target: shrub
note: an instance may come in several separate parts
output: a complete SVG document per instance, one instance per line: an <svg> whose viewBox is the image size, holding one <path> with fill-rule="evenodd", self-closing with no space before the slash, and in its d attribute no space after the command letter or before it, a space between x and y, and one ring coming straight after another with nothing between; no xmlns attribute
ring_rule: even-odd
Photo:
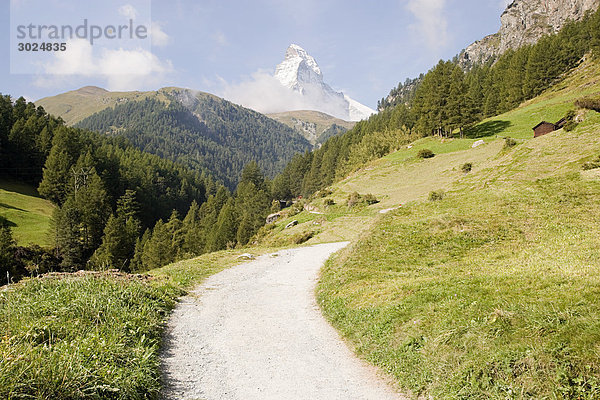
<svg viewBox="0 0 600 400"><path fill-rule="evenodd" d="M461 171L466 174L472 171L472 167L473 167L472 163L468 162L461 166Z"/></svg>
<svg viewBox="0 0 600 400"><path fill-rule="evenodd" d="M575 105L576 107L592 110L598 112L600 112L600 96L588 96L590 97L586 97L576 100Z"/></svg>
<svg viewBox="0 0 600 400"><path fill-rule="evenodd" d="M348 197L347 201L347 205L350 209L351 208L358 204L361 200L361 195L356 192L352 192Z"/></svg>
<svg viewBox="0 0 600 400"><path fill-rule="evenodd" d="M598 159L588 162L587 162L582 165L582 169L585 170L589 170L593 169L600 168L600 157L596 158Z"/></svg>
<svg viewBox="0 0 600 400"><path fill-rule="evenodd" d="M374 195L369 193L370 194L365 195L363 199L366 204L369 205L375 204L379 202L379 201Z"/></svg>
<svg viewBox="0 0 600 400"><path fill-rule="evenodd" d="M279 200L273 200L271 206L271 210L270 208L271 213L276 213L280 211L281 211L281 204Z"/></svg>
<svg viewBox="0 0 600 400"><path fill-rule="evenodd" d="M504 149L509 149L517 145L517 141L510 137L507 137L505 138Z"/></svg>
<svg viewBox="0 0 600 400"><path fill-rule="evenodd" d="M442 190L436 190L438 191L434 191L430 192L429 196L429 200L432 201L438 201L442 200L445 196L445 192Z"/></svg>
<svg viewBox="0 0 600 400"><path fill-rule="evenodd" d="M330 206L335 205L335 203L333 199L329 198L328 198L324 200L324 205L326 206Z"/></svg>
<svg viewBox="0 0 600 400"><path fill-rule="evenodd" d="M435 156L435 153L432 151L428 149L422 149L417 153L417 157L420 158L424 159L431 158Z"/></svg>
<svg viewBox="0 0 600 400"><path fill-rule="evenodd" d="M567 121L563 127L564 131L569 132L573 131L578 125L579 124L574 121Z"/></svg>
<svg viewBox="0 0 600 400"><path fill-rule="evenodd" d="M319 197L324 198L331 195L332 193L332 191L328 189L323 189L319 191L318 194Z"/></svg>
<svg viewBox="0 0 600 400"><path fill-rule="evenodd" d="M294 235L290 237L290 240L292 244L301 244L309 240L315 235L315 231L306 231L308 232L299 233Z"/></svg>

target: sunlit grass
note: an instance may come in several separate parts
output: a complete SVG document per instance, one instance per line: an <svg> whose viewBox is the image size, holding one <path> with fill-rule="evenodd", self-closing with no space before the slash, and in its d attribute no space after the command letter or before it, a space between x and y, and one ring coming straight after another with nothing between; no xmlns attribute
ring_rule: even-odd
<svg viewBox="0 0 600 400"><path fill-rule="evenodd" d="M42 246L50 245L49 240L48 232L50 225L50 221L54 207L51 202L41 199L33 187L19 183L0 180L0 215L8 220L13 232L13 236L19 245L23 245L36 244Z"/></svg>

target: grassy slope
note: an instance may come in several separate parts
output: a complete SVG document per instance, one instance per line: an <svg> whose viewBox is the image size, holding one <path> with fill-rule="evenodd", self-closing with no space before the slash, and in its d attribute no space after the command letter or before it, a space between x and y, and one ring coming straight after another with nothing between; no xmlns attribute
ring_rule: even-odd
<svg viewBox="0 0 600 400"><path fill-rule="evenodd" d="M49 245L49 239L47 234L49 229L51 217L54 207L49 201L40 198L35 189L27 185L0 180L0 216L7 218L11 226L15 240L20 245L36 244L42 246Z"/></svg>
<svg viewBox="0 0 600 400"><path fill-rule="evenodd" d="M73 125L92 115L105 109L114 106L123 101L139 101L149 98L155 98L161 101L168 102L168 98L164 94L176 88L164 88L157 91L139 92L140 91L122 92L110 92L102 88L90 86L87 86L82 88L55 96L43 98L39 100L35 101L36 105L41 106L51 115L60 116L69 125Z"/></svg>
<svg viewBox="0 0 600 400"><path fill-rule="evenodd" d="M61 274L60 279L46 278L27 279L9 288L0 289L0 398L87 399L157 399L160 391L159 348L163 328L168 313L184 290L199 284L207 277L242 261L237 256L246 250L217 252L150 271L151 279L136 276L108 274ZM270 249L252 249L253 254L262 254Z"/></svg>
<svg viewBox="0 0 600 400"><path fill-rule="evenodd" d="M448 196L441 202L410 201L398 210L369 223L351 247L326 266L317 294L327 316L356 347L357 352L393 375L401 386L439 398L600 398L600 306L596 300L600 294L600 183L598 171L581 172L582 163L600 155L600 114L588 111L585 122L572 132L558 131L540 138L525 140L512 149L502 149L501 141L490 137L491 143L477 149L463 150L469 141L435 142L431 138L373 163L333 188L338 200L352 190L382 196L382 204L370 208L390 206L397 202L423 199L429 189L446 188ZM508 122L501 132L494 128L493 135L532 138L531 127L541 119L559 119L578 97L599 91L600 67L588 63L557 88L494 120ZM433 148L442 155L421 162L410 156L419 146ZM466 176L457 171L461 162L474 162L474 171Z"/></svg>
<svg viewBox="0 0 600 400"><path fill-rule="evenodd" d="M543 120L550 122L556 122L565 115L568 110L573 108L573 102L577 99L587 95L598 94L600 90L600 64L586 61L573 71L562 81L540 96L524 103L518 108L501 115L487 119L479 125L481 133L486 132L501 137L508 136L519 139L529 139L533 134L532 128Z"/></svg>

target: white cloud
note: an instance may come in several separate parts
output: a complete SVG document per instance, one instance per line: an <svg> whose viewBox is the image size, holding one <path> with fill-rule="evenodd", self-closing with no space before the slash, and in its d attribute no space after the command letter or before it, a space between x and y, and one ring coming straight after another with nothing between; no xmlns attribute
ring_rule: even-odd
<svg viewBox="0 0 600 400"><path fill-rule="evenodd" d="M167 74L173 71L173 67L170 61L163 62L150 52L140 48L132 50L99 48L90 44L87 40L79 39L67 42L67 51L55 53L54 58L43 66L46 76L38 76L35 85L47 87L59 85L71 79L72 76L93 77L100 77L106 80L106 88L110 90L132 90L151 85L160 84Z"/></svg>
<svg viewBox="0 0 600 400"><path fill-rule="evenodd" d="M137 10L130 4L128 4L121 6L118 10L119 14L126 17L127 18L134 20L138 14Z"/></svg>
<svg viewBox="0 0 600 400"><path fill-rule="evenodd" d="M294 110L318 110L339 118L348 120L348 105L343 96L335 97L325 95L319 87L305 86L303 95L282 85L273 75L271 71L259 70L251 75L248 79L236 84L231 84L222 79L220 81L222 89L217 91L218 95L230 101L255 110L262 113L273 113Z"/></svg>
<svg viewBox="0 0 600 400"><path fill-rule="evenodd" d="M237 84L230 84L220 78L223 88L219 94L223 97L233 102L263 113L270 113L286 111L297 109L306 109L311 107L300 94L285 87L273 76L270 71L260 70L256 72L247 80Z"/></svg>
<svg viewBox="0 0 600 400"><path fill-rule="evenodd" d="M426 45L432 50L436 50L447 44L448 38L448 23L446 18L443 14L446 0L408 0L407 8L413 15L416 21L410 26L416 34L423 39Z"/></svg>
<svg viewBox="0 0 600 400"><path fill-rule="evenodd" d="M151 25L151 38L153 46L163 47L169 44L170 38L168 34L163 31L160 23L153 21Z"/></svg>

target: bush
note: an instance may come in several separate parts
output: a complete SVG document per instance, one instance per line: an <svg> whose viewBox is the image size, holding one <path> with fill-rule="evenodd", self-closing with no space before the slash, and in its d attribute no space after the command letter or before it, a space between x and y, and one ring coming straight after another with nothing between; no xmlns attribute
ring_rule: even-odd
<svg viewBox="0 0 600 400"><path fill-rule="evenodd" d="M365 195L363 199L366 204L369 205L375 204L379 202L379 201L374 195L369 193L370 194Z"/></svg>
<svg viewBox="0 0 600 400"><path fill-rule="evenodd" d="M504 149L509 149L517 145L517 141L510 137L507 137L505 138Z"/></svg>
<svg viewBox="0 0 600 400"><path fill-rule="evenodd" d="M348 196L347 204L349 208L351 208L357 205L362 204L370 205L378 203L379 201L374 195L370 194L365 195L361 195L356 192L354 192Z"/></svg>
<svg viewBox="0 0 600 400"><path fill-rule="evenodd" d="M436 190L438 191L434 191L430 192L429 196L429 200L432 201L438 201L442 200L445 196L445 192L442 190Z"/></svg>
<svg viewBox="0 0 600 400"><path fill-rule="evenodd" d="M306 231L308 232L299 233L294 235L290 237L290 240L292 244L301 244L309 240L315 235L315 231Z"/></svg>
<svg viewBox="0 0 600 400"><path fill-rule="evenodd" d="M431 158L435 156L435 153L432 151L428 149L422 149L417 153L417 157L420 158L424 159Z"/></svg>
<svg viewBox="0 0 600 400"><path fill-rule="evenodd" d="M324 198L331 195L332 193L332 191L328 189L323 189L319 191L318 194L319 197Z"/></svg>
<svg viewBox="0 0 600 400"><path fill-rule="evenodd" d="M579 99L575 102L575 106L579 107L580 108L592 110L598 112L600 112L600 96L589 96L591 97L586 97Z"/></svg>
<svg viewBox="0 0 600 400"><path fill-rule="evenodd" d="M461 166L461 171L466 174L472 171L472 167L473 167L472 163L468 162Z"/></svg>
<svg viewBox="0 0 600 400"><path fill-rule="evenodd" d="M600 157L596 158L598 159L588 162L587 162L582 165L582 169L585 170L589 170L593 169L600 168Z"/></svg>
<svg viewBox="0 0 600 400"><path fill-rule="evenodd" d="M281 204L279 200L273 200L271 206L271 210L270 208L271 213L276 213L280 211L281 211Z"/></svg>
<svg viewBox="0 0 600 400"><path fill-rule="evenodd" d="M333 199L329 198L328 198L324 200L324 205L326 206L330 206L335 205L335 203Z"/></svg>
<svg viewBox="0 0 600 400"><path fill-rule="evenodd" d="M350 209L351 208L360 203L361 199L361 195L356 192L352 192L348 197L347 201L347 205Z"/></svg>
<svg viewBox="0 0 600 400"><path fill-rule="evenodd" d="M564 131L569 132L573 131L578 125L579 124L574 121L567 121L563 127Z"/></svg>

